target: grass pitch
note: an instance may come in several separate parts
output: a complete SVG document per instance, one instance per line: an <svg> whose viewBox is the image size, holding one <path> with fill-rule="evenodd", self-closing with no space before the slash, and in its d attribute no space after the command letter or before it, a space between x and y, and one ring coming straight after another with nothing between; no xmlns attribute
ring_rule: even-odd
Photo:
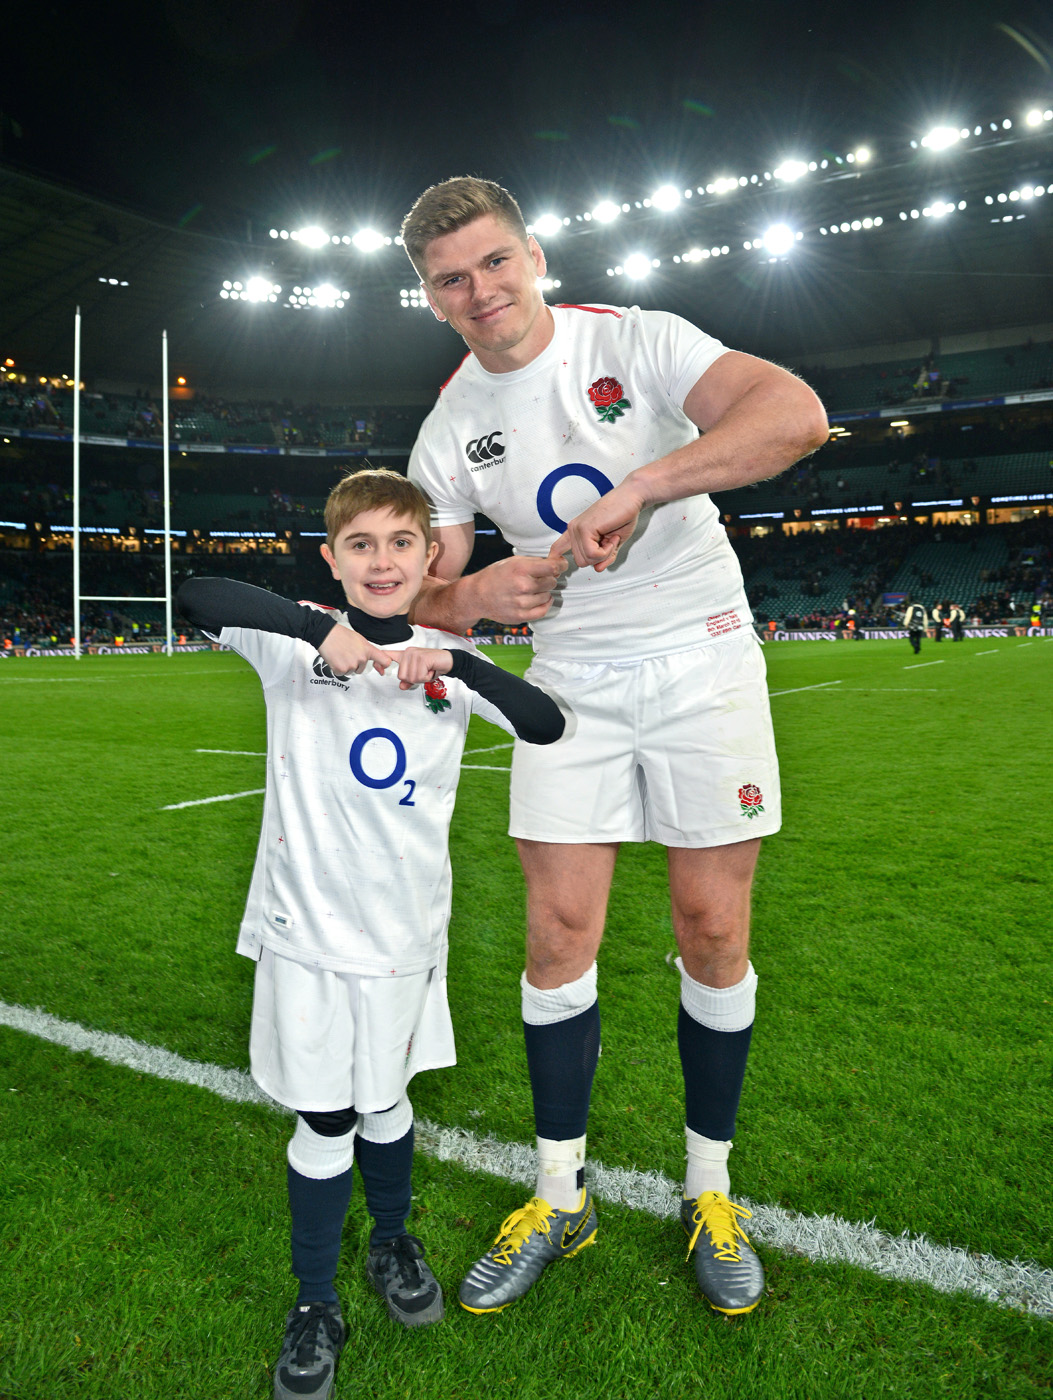
<svg viewBox="0 0 1053 1400"><path fill-rule="evenodd" d="M760 975L758 1020L732 1163L734 1188L758 1200L1053 1266L1050 1010L1053 990L1048 861L1053 815L1049 745L1053 642L998 639L926 647L916 659L905 643L772 644L766 650L783 773L785 830L766 844L756 882L753 959ZM6 899L0 942L0 999L226 1066L245 1067L252 968L232 952L256 842L262 797L161 811L166 805L263 787L263 702L255 675L234 655L10 661L0 671L6 817L0 862ZM189 1395L266 1398L290 1291L283 1189L288 1119L0 1029L0 1221L0 1400L168 1400ZM530 1295L505 1314L476 1319L455 1307L457 1281L523 1197L521 1188L419 1155L414 1220L448 1295L447 1321L417 1335L391 1325L362 1275L368 1222L356 1190L338 1282L351 1332L335 1394L421 1397L818 1397L1041 1396L1053 1389L1051 1323L968 1298L764 1249L769 1291L755 1315L726 1321L700 1305L676 1227L624 1208L603 1208L598 1246L548 1272ZM522 883L506 826L508 749L467 757L453 831L455 890L450 981L460 1066L413 1081L419 1115L505 1140L530 1142L533 1125L517 1010L523 917ZM604 1040L590 1128L590 1154L607 1165L681 1173L683 1112L675 1040L677 987L661 850L643 845L622 850L600 962ZM468 749L503 743L502 733L474 722ZM493 659L522 670L527 649L492 648Z"/></svg>

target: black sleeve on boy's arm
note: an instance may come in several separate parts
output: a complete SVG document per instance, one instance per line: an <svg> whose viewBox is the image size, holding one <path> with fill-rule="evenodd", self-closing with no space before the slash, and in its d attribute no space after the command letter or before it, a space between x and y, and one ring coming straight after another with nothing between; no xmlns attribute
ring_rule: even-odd
<svg viewBox="0 0 1053 1400"><path fill-rule="evenodd" d="M338 623L332 615L292 601L263 589L235 580L216 577L197 577L186 580L179 588L175 601L178 611L195 626L215 636L225 627L254 629L305 640L317 649Z"/></svg>
<svg viewBox="0 0 1053 1400"><path fill-rule="evenodd" d="M546 693L530 683L464 650L451 648L453 664L449 674L462 682L500 710L513 726L517 737L529 743L548 744L557 741L564 732L565 719L558 706Z"/></svg>

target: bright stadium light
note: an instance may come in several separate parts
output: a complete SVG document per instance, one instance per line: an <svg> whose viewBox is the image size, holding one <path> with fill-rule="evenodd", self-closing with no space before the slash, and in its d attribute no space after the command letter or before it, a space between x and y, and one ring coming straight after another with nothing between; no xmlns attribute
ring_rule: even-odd
<svg viewBox="0 0 1053 1400"><path fill-rule="evenodd" d="M330 240L329 234L318 225L313 225L292 232L291 237L305 246L315 249L328 245Z"/></svg>
<svg viewBox="0 0 1053 1400"><path fill-rule="evenodd" d="M671 185L664 185L654 192L651 197L651 202L654 207L665 212L671 211L679 205L681 198L679 190Z"/></svg>
<svg viewBox="0 0 1053 1400"><path fill-rule="evenodd" d="M1043 118L1042 112L1037 109L1031 109L1026 115L1025 119L1028 126L1032 127L1036 127L1042 124Z"/></svg>
<svg viewBox="0 0 1053 1400"><path fill-rule="evenodd" d="M262 276L253 276L247 280L243 295L244 300L255 302L263 302L274 299L281 288L271 283L269 279Z"/></svg>
<svg viewBox="0 0 1053 1400"><path fill-rule="evenodd" d="M868 163L872 157L872 153L868 147L860 146L854 153L856 163Z"/></svg>
<svg viewBox="0 0 1053 1400"><path fill-rule="evenodd" d="M921 141L922 146L933 151L945 150L960 141L961 135L959 129L946 126L939 126L932 129Z"/></svg>
<svg viewBox="0 0 1053 1400"><path fill-rule="evenodd" d="M551 237L561 232L564 226L563 219L553 214L544 214L533 223L533 232L543 237Z"/></svg>
<svg viewBox="0 0 1053 1400"><path fill-rule="evenodd" d="M559 289L562 284L560 279L555 279L548 277L543 277L538 279L538 286L540 290L545 291Z"/></svg>
<svg viewBox="0 0 1053 1400"><path fill-rule="evenodd" d="M808 173L809 167L806 162L798 160L787 160L775 169L773 173L776 178L784 182L794 182Z"/></svg>
<svg viewBox="0 0 1053 1400"><path fill-rule="evenodd" d="M637 280L644 278L650 274L654 261L647 255L640 253L633 253L626 258L624 264L624 275L632 279Z"/></svg>
<svg viewBox="0 0 1053 1400"><path fill-rule="evenodd" d="M355 233L351 240L360 251L368 253L376 251L390 243L390 239L370 228L366 228Z"/></svg>
<svg viewBox="0 0 1053 1400"><path fill-rule="evenodd" d="M797 240L797 234L785 224L777 224L769 228L763 238L763 247L773 257L785 256L794 246Z"/></svg>
<svg viewBox="0 0 1053 1400"><path fill-rule="evenodd" d="M601 223L609 223L618 217L621 212L621 207L610 200L600 202L592 211L592 218Z"/></svg>

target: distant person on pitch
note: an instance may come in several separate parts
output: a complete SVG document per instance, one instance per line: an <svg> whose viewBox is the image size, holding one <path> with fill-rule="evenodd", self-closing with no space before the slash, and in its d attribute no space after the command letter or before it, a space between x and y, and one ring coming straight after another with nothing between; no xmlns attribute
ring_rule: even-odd
<svg viewBox="0 0 1053 1400"><path fill-rule="evenodd" d="M904 614L903 625L908 633L908 638L915 654L920 654L922 638L928 625L928 619L925 608L921 603L915 602L908 604Z"/></svg>
<svg viewBox="0 0 1053 1400"><path fill-rule="evenodd" d="M293 1272L299 1283L274 1378L275 1400L327 1400L347 1334L334 1283L356 1161L373 1221L366 1272L394 1320L411 1327L441 1320L444 1299L418 1239L407 1232L414 1133L407 1083L416 1072L456 1063L446 991L446 950L451 888L448 836L468 720L476 713L529 744L551 744L563 734L564 716L548 695L486 661L470 641L410 625L407 615L438 548L431 538L428 504L415 486L394 472L366 470L347 476L329 494L323 557L346 594L346 610L295 602L222 577L190 579L176 599L184 617L249 660L263 683L267 706L268 756L263 826L237 950L257 963L250 1043L251 1074L265 1092L299 1114L287 1155Z"/></svg>

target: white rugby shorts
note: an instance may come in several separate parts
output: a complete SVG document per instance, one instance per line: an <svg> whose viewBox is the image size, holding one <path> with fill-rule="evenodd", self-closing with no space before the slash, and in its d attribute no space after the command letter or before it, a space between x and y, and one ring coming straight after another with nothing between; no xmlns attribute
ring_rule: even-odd
<svg viewBox="0 0 1053 1400"><path fill-rule="evenodd" d="M560 660L536 660L526 675L558 700L569 720L563 738L547 747L516 743L513 757L510 806L510 836L551 843L657 842L670 847L698 848L720 846L775 833L782 823L779 778L762 648L751 631L687 651L632 663L576 663Z"/></svg>
<svg viewBox="0 0 1053 1400"><path fill-rule="evenodd" d="M447 1001L447 982L438 969L396 977L370 977L307 966L264 948L256 969L250 1039L250 1063L253 1080L272 1098L292 1109L326 1113L354 1106L359 1112L383 1112L401 1099L412 1076L421 1071L456 1064L452 1022Z"/></svg>

